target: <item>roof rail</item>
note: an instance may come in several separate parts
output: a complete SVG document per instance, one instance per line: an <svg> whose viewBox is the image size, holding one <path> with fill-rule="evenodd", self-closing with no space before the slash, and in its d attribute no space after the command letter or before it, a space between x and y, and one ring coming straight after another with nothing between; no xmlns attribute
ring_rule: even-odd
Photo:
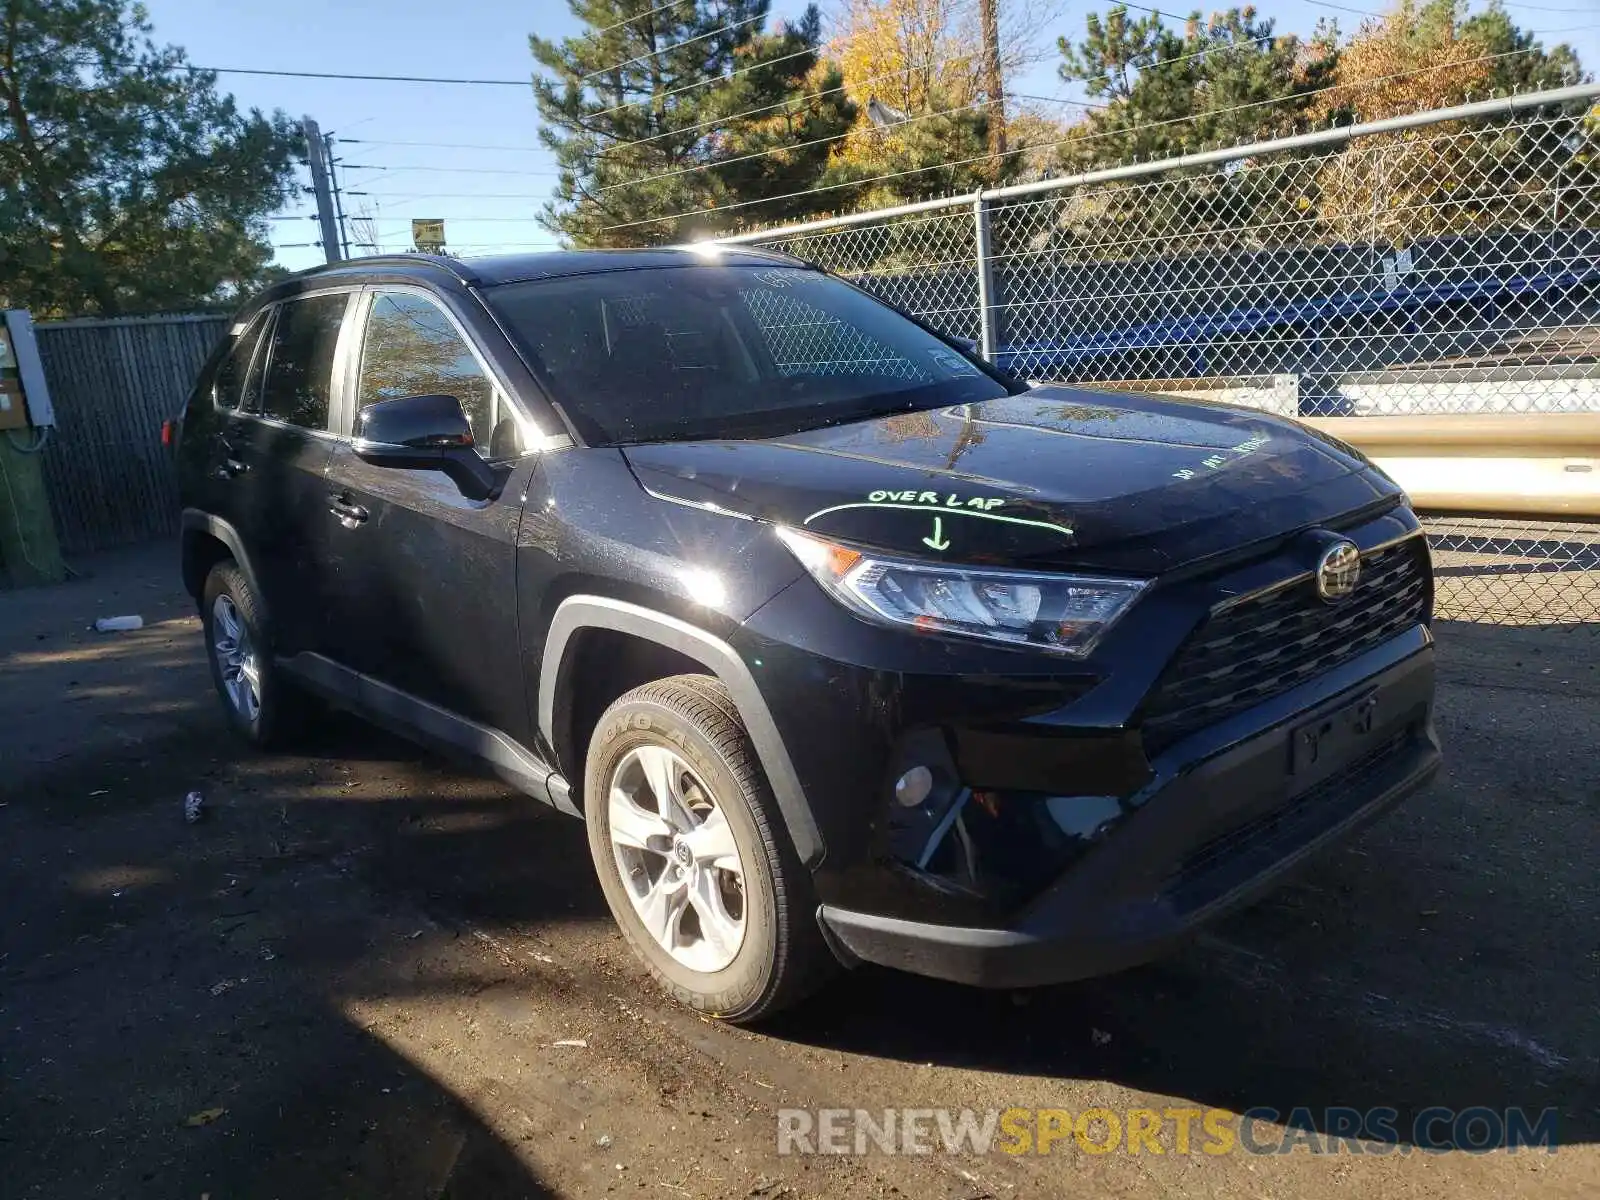
<svg viewBox="0 0 1600 1200"><path fill-rule="evenodd" d="M364 269L386 266L420 267L440 270L467 284L477 284L478 276L467 264L458 259L443 255L416 253L391 253L343 260L339 262L317 265L299 273L303 275L323 274L351 268Z"/></svg>

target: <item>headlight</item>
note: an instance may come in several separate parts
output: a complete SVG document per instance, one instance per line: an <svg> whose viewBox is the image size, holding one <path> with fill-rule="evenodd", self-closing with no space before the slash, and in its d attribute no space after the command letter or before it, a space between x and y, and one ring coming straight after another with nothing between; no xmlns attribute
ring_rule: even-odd
<svg viewBox="0 0 1600 1200"><path fill-rule="evenodd" d="M1123 614L1145 585L1145 581L1003 570L894 558L863 552L790 529L780 528L777 534L826 590L857 613L874 621L928 631L1007 642L1078 657L1087 655L1102 635Z"/></svg>

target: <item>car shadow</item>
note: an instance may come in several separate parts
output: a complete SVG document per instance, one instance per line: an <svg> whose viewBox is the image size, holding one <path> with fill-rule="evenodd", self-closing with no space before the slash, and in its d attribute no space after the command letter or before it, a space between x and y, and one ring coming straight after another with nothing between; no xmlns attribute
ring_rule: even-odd
<svg viewBox="0 0 1600 1200"><path fill-rule="evenodd" d="M476 895L514 897L520 918L547 923L582 914L584 892L550 871L547 888L525 886L529 851L543 841L550 859L549 818L533 803L509 805L499 785L470 777L350 718L331 714L292 760L238 751L214 709L114 757L78 756L29 781L0 780L0 831L10 868L0 876L0 1056L7 1064L7 1086L0 1089L0 1153L17 1194L204 1195L529 1200L556 1194L465 1094L370 1028L351 1001L410 994L395 974L411 959L470 965L473 942L434 922L416 923L408 898L438 895L470 914ZM412 764L408 792L346 784L342 765L358 758ZM199 825L184 824L180 798L197 784L209 804Z"/></svg>
<svg viewBox="0 0 1600 1200"><path fill-rule="evenodd" d="M1447 1144L1455 1126L1425 1123L1440 1110L1491 1109L1502 1123L1508 1110L1520 1108L1532 1125L1549 1109L1560 1145L1600 1141L1600 1032L1578 1007L1594 987L1580 929L1521 947L1532 957L1507 958L1490 945L1476 952L1464 945L1476 932L1470 923L1435 942L1421 931L1410 967L1396 966L1404 938L1367 947L1327 927L1318 909L1328 903L1356 906L1356 921L1381 922L1393 916L1382 896L1360 886L1361 876L1404 868L1383 853L1381 825L1363 843L1367 860L1357 872L1337 862L1194 938L1173 957L1108 977L1014 992L989 991L925 980L870 966L855 970L810 1004L764 1026L765 1034L806 1045L901 1061L1042 1079L1097 1080L1236 1114L1259 1110L1270 1119L1324 1133L1339 1133L1346 1109L1389 1124L1368 1126L1379 1138L1406 1146ZM1528 985L1530 1012L1519 1012L1514 1001L1481 1005L1461 1002L1512 972ZM1551 1029L1538 1018L1548 994L1563 1008ZM1448 889L1433 902L1448 912L1457 898ZM1492 1144L1504 1144L1504 1124Z"/></svg>

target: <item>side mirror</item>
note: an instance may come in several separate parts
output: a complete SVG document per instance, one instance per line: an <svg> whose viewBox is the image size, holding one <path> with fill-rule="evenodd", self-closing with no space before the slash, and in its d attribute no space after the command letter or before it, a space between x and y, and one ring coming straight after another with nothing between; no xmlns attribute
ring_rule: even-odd
<svg viewBox="0 0 1600 1200"><path fill-rule="evenodd" d="M501 477L475 450L471 426L458 399L454 396L430 394L379 401L359 411L352 451L363 460L374 465L410 469L433 469L448 475L469 499L482 500L494 495Z"/></svg>
<svg viewBox="0 0 1600 1200"><path fill-rule="evenodd" d="M458 399L454 396L431 394L410 396L376 402L361 410L357 419L356 438L361 441L380 444L416 448L443 448L457 446L473 446L473 437L470 424Z"/></svg>

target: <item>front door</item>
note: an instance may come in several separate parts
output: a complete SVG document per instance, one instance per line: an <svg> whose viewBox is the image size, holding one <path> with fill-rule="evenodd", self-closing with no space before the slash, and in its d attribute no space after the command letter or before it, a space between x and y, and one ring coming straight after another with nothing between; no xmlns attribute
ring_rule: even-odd
<svg viewBox="0 0 1600 1200"><path fill-rule="evenodd" d="M537 465L537 456L520 457L522 423L487 365L460 325L433 298L417 289L375 289L367 298L358 360L353 365L353 394L327 472L328 504L347 515L335 526L328 578L330 611L342 659L372 679L525 741L529 724L519 665L516 607L515 542L521 515L520 497ZM472 501L443 472L367 464L354 453L349 440L355 413L378 400L429 394L456 396L469 417L480 454L507 467L507 481L494 500Z"/></svg>

